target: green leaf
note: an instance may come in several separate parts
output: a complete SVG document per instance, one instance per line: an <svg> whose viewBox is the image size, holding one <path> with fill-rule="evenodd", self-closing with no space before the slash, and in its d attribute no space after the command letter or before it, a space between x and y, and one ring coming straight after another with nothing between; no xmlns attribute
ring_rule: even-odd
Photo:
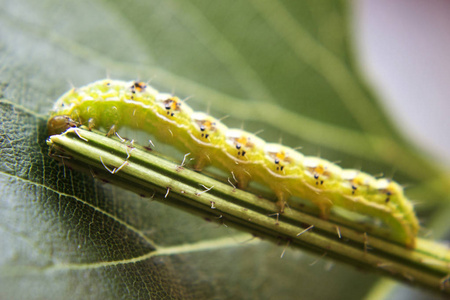
<svg viewBox="0 0 450 300"><path fill-rule="evenodd" d="M77 172L58 164L47 155L46 117L54 101L72 85L79 86L108 76L119 79L152 79L152 85L163 91L174 91L182 97L195 96L188 102L197 110L210 110L215 117L230 115L224 122L231 127L241 127L242 121L248 131L266 130L260 136L275 143L282 136L284 145L303 146L302 152L308 155L318 154L345 167L363 166L363 170L375 174L396 169L396 180L414 185L407 191L409 196L427 204L417 208L427 228L434 213L449 205L449 181L444 172L429 162L400 136L383 113L373 93L361 77L353 59L349 26L349 8L346 2L324 1L279 2L271 1L128 1L0 1L0 75L2 100L0 108L1 181L0 212L0 298L168 298L181 299L238 298L281 299L304 298L357 299L369 292L378 278L341 265L330 268L330 261L288 247L282 260L280 256L286 245L277 246L232 229L209 222L184 212L93 179L91 175ZM181 161L182 153L173 159Z"/></svg>

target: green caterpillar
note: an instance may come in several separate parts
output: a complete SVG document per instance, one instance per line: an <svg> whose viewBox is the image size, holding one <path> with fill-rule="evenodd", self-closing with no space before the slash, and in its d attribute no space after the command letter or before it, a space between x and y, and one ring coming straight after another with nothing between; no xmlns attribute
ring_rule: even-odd
<svg viewBox="0 0 450 300"><path fill-rule="evenodd" d="M273 191L278 199L277 203L282 213L289 197L294 196L309 200L318 207L322 218L329 218L331 207L335 206L380 220L390 229L392 240L411 248L415 246L419 225L411 203L404 195L402 187L395 182L387 179L377 179L370 175L356 170L344 170L329 161L315 157L306 157L298 151L279 144L267 143L255 135L239 129L230 129L218 120L204 113L194 111L180 99L170 94L161 93L142 82L126 82L107 79L95 82L80 88L71 89L57 101L48 123L49 135L58 134L71 127L86 125L91 129L101 127L108 130L108 134L112 134L122 126L146 130L163 142L174 146L195 158L195 169L200 170L210 164L233 174L237 181L239 188L245 189L250 181L256 181L265 185Z"/></svg>

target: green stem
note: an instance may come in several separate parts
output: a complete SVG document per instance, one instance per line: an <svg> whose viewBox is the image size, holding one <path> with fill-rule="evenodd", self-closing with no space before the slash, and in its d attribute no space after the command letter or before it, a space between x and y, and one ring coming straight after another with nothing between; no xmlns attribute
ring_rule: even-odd
<svg viewBox="0 0 450 300"><path fill-rule="evenodd" d="M94 132L82 129L72 129L63 134L51 136L48 141L53 156L74 168L89 171L95 176L145 196L151 196L157 200L200 215L205 218L216 220L252 233L261 238L278 241L283 240L291 246L309 250L320 255L324 255L349 264L383 274L411 284L426 287L440 293L450 294L450 252L443 246L431 241L418 239L416 249L408 249L378 237L370 236L362 230L361 225L321 219L293 208L277 217L278 208L275 203L212 178L177 165L159 157L140 147L130 145Z"/></svg>

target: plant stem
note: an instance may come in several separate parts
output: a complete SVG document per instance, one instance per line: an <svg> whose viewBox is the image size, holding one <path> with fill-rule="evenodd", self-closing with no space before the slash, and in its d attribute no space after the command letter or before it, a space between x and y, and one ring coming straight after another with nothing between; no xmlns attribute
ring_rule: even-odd
<svg viewBox="0 0 450 300"><path fill-rule="evenodd" d="M196 214L208 219L222 222L249 232L261 238L272 240L277 242L284 241L291 246L308 250L360 268L371 270L407 283L428 288L436 292L450 294L450 251L438 243L418 238L416 249L409 249L378 237L369 236L360 224L337 222L336 219L324 220L294 208L288 209L281 215L276 213L278 209L275 203L248 192L236 189L231 184L227 184L202 174L190 170L159 157L140 147L81 128L76 128L59 135L51 136L48 141L51 155L74 168L91 172L94 176L123 187L144 196L150 196L154 199Z"/></svg>

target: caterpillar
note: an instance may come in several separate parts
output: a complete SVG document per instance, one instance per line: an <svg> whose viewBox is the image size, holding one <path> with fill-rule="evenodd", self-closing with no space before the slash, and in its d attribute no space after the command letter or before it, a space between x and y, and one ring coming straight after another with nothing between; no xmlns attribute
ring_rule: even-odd
<svg viewBox="0 0 450 300"><path fill-rule="evenodd" d="M383 178L379 179L358 170L343 169L337 165L321 158L306 156L296 150L280 144L268 143L255 135L240 129L230 129L219 120L205 113L195 112L184 102L171 94L161 93L145 83L134 81L129 82L105 79L92 83L80 88L73 88L57 100L47 124L49 135L62 133L69 128L85 124L89 129L105 128L110 136L123 126L144 130L153 135L159 140L174 146L185 153L189 152L194 159L194 169L201 170L210 164L233 174L240 188L245 189L252 180L267 186L275 194L280 212L284 210L286 203L292 195L308 200L318 207L321 218L329 218L331 208L335 206L380 220L390 229L392 240L411 248L415 247L416 237L420 226L411 202L405 197L402 187L396 182Z"/></svg>

